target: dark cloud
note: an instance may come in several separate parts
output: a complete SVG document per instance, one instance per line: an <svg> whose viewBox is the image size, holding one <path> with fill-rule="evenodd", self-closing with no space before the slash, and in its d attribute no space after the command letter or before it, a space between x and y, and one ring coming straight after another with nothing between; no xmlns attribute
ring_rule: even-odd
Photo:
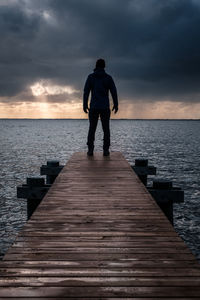
<svg viewBox="0 0 200 300"><path fill-rule="evenodd" d="M96 58L103 57L107 60L107 69L116 80L121 98L139 100L158 100L199 101L198 96L200 89L199 81L200 77L200 42L199 38L200 18L200 6L198 0L168 0L164 1L156 0L127 0L123 1L117 0L56 0L37 0L11 1L7 0L7 4L0 5L0 34L1 38L0 57L0 96L7 97L17 97L25 91L29 91L30 86L41 79L48 79L56 84L65 85L72 85L76 89L82 89L87 74L92 71ZM64 94L56 97L50 97L48 101L62 101L66 98Z"/></svg>

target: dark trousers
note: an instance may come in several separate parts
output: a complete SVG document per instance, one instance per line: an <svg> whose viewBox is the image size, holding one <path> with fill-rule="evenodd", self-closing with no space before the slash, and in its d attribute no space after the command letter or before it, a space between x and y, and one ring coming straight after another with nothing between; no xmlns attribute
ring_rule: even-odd
<svg viewBox="0 0 200 300"><path fill-rule="evenodd" d="M110 128L109 124L110 118L110 109L104 109L100 110L94 109L90 109L89 112L89 123L90 121L88 136L87 144L90 148L94 147L95 134L98 122L99 116L100 116L101 121L104 134L104 141L103 148L104 150L108 150L110 145Z"/></svg>

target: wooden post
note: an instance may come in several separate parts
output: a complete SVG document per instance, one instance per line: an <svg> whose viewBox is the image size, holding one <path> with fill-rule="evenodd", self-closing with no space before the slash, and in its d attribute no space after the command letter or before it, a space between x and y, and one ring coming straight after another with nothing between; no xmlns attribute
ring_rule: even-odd
<svg viewBox="0 0 200 300"><path fill-rule="evenodd" d="M166 216L172 224L173 226L173 203L175 202L179 203L184 201L184 191L181 190L181 188L175 187L173 187L173 185L172 181L167 180L163 179L156 179L154 180L153 181L153 187L148 187L148 189L151 194L155 200Z"/></svg>
<svg viewBox="0 0 200 300"><path fill-rule="evenodd" d="M59 161L57 160L50 160L52 161L47 161L47 165L42 165L40 169L40 175L46 175L46 183L49 184L53 184L56 178L62 169L64 167L59 165Z"/></svg>
<svg viewBox="0 0 200 300"><path fill-rule="evenodd" d="M135 165L130 167L132 167L132 168L140 179L145 186L147 185L147 175L156 175L156 167L152 166L148 166L148 159L135 159Z"/></svg>
<svg viewBox="0 0 200 300"><path fill-rule="evenodd" d="M19 198L23 198L27 199L27 218L29 219L49 189L50 185L45 185L45 181L44 178L38 177L28 177L27 179L27 183L17 187L17 197Z"/></svg>

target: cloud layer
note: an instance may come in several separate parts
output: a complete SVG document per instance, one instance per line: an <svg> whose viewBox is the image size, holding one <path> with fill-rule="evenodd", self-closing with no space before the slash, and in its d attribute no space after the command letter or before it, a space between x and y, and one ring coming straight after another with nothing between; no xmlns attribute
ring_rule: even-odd
<svg viewBox="0 0 200 300"><path fill-rule="evenodd" d="M132 101L162 101L199 102L200 84L200 41L199 37L200 19L200 0L168 0L164 1L156 0L100 0L33 0L8 0L0 2L0 34L1 38L0 57L0 93L1 101L9 102L22 101L34 101L35 97L30 86L34 86L41 82L48 81L62 91L60 95L56 94L45 95L47 99L52 102L72 101L72 94L62 92L66 87L70 87L76 91L74 95L76 99L81 99L81 93L86 76L92 71L96 58L103 57L107 63L107 71L113 76L116 81L121 99Z"/></svg>

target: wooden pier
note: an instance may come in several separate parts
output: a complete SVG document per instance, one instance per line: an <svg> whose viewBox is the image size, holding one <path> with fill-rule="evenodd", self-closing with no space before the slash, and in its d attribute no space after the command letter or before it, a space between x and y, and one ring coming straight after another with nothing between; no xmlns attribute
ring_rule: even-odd
<svg viewBox="0 0 200 300"><path fill-rule="evenodd" d="M101 153L95 153L94 157L87 157L85 153L75 153L63 169L39 206L18 236L0 264L0 299L82 299L86 300L97 299L144 299L200 299L200 266L194 257L150 195L121 153L112 152L110 157L103 157Z"/></svg>

